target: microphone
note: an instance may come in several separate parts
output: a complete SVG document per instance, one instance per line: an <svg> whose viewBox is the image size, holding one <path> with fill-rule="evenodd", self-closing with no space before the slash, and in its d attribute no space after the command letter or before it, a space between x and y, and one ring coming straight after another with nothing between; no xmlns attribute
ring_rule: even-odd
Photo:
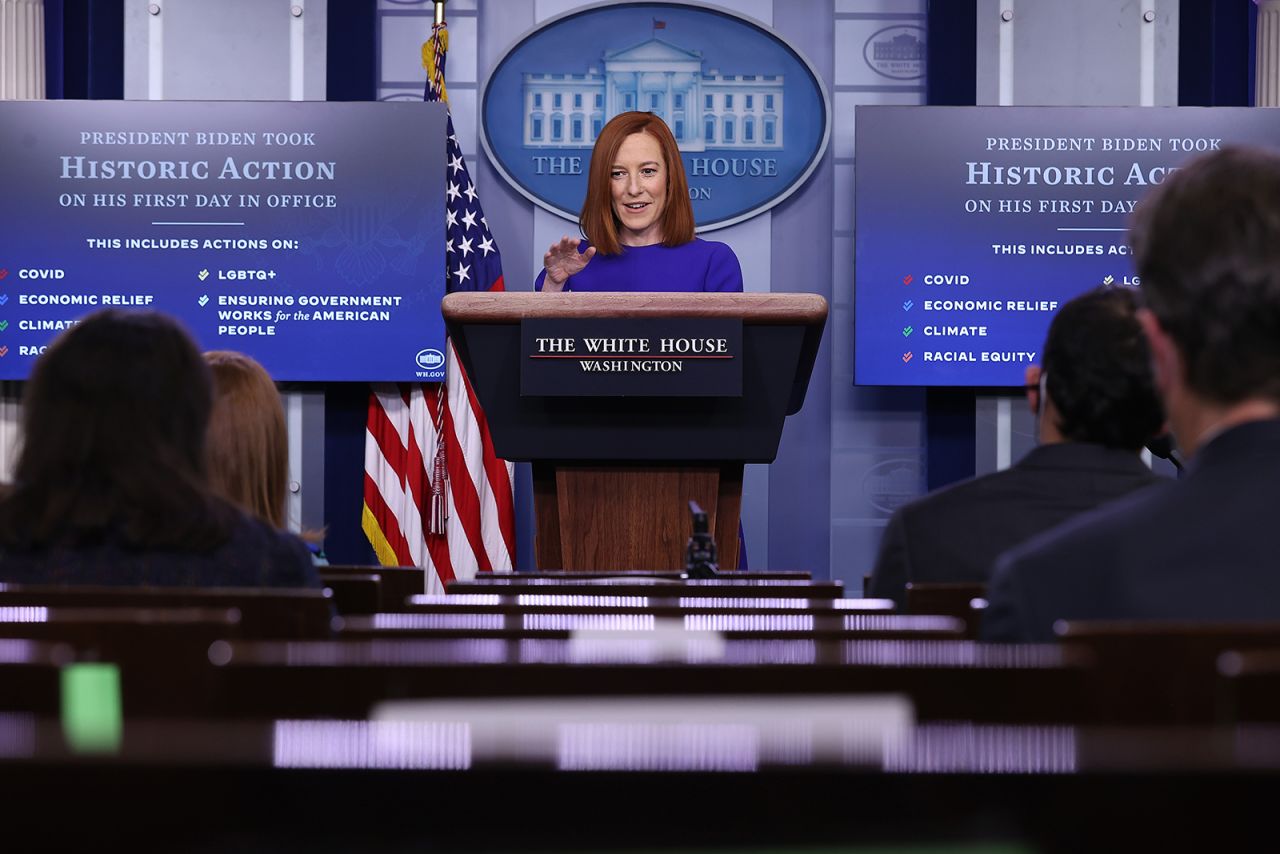
<svg viewBox="0 0 1280 854"><path fill-rule="evenodd" d="M1145 444L1146 448L1153 456L1170 461L1180 474L1183 470L1183 465L1177 454L1172 433L1167 431L1148 440Z"/></svg>
<svg viewBox="0 0 1280 854"><path fill-rule="evenodd" d="M692 519L693 532L688 542L686 552L686 568L685 577L696 579L715 578L718 574L717 551L715 542L709 531L708 515L696 501L690 500L688 504Z"/></svg>

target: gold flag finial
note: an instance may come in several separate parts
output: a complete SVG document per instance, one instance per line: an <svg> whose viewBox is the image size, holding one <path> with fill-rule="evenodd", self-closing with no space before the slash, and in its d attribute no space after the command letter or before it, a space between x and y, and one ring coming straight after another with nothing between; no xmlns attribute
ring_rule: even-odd
<svg viewBox="0 0 1280 854"><path fill-rule="evenodd" d="M427 76L427 85L437 99L447 101L444 76L444 62L448 47L448 31L443 19L443 8L444 0L436 0L436 22L432 28L432 35L421 45L421 62Z"/></svg>

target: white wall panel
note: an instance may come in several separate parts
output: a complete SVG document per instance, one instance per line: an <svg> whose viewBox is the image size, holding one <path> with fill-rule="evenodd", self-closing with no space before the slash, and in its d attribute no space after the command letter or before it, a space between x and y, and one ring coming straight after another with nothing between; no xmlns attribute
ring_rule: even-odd
<svg viewBox="0 0 1280 854"><path fill-rule="evenodd" d="M478 92L474 89L450 88L449 93L450 108L456 135L470 166L470 161L478 155L479 148L477 128L478 124L477 104Z"/></svg>

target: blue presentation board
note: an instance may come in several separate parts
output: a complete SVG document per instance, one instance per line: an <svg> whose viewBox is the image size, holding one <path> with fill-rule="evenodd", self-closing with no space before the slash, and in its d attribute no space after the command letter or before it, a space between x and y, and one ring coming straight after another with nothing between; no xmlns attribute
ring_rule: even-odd
<svg viewBox="0 0 1280 854"><path fill-rule="evenodd" d="M0 101L0 174L0 379L24 379L48 342L83 316L101 308L157 309L180 318L203 349L234 349L255 357L280 381L418 381L442 379L444 266L445 106L429 103Z"/></svg>
<svg viewBox="0 0 1280 854"><path fill-rule="evenodd" d="M1241 108L867 107L856 107L855 154L855 384L897 386L1022 386L1026 365L1038 362L1048 324L1060 304L1099 284L1139 288L1127 245L1127 219L1138 199L1188 158L1232 143L1274 146L1280 138L1280 111Z"/></svg>

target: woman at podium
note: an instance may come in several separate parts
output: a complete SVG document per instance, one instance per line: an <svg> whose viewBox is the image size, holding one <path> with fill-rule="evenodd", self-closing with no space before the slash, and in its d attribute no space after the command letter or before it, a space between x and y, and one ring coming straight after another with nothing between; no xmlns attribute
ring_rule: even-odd
<svg viewBox="0 0 1280 854"><path fill-rule="evenodd" d="M593 148L588 175L588 186L579 221L585 241L565 236L544 254L544 270L536 277L536 291L593 291L742 292L743 284L739 261L727 244L697 238L686 177L676 141L664 121L652 112L625 112L614 117L603 128Z"/></svg>

